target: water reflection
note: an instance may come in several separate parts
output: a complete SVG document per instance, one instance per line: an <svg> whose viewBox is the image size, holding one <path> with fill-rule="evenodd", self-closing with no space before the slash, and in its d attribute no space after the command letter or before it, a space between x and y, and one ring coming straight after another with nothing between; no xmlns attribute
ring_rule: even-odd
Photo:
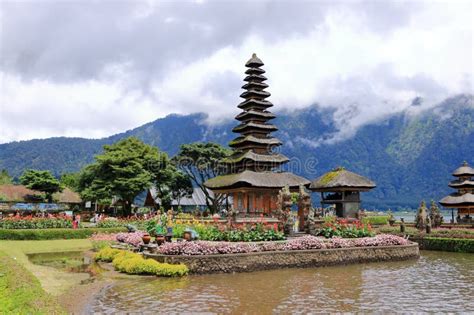
<svg viewBox="0 0 474 315"><path fill-rule="evenodd" d="M103 291L91 306L89 311L112 314L117 312L150 313L188 313L251 314L329 312L343 311L348 312L364 312L368 311L393 312L474 312L474 304L472 297L474 290L474 256L470 254L431 252L425 251L419 261L412 261L356 265L311 269L292 269L228 275L191 276L184 279L154 279L146 278L120 281Z"/></svg>

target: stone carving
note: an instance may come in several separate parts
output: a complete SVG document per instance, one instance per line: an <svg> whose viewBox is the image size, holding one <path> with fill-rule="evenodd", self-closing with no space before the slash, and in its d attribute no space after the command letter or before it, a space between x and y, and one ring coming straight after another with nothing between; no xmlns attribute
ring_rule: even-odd
<svg viewBox="0 0 474 315"><path fill-rule="evenodd" d="M419 208L418 209L417 214L415 220L415 227L420 230L422 230L424 229L426 225L426 221L427 213L428 209L427 209L425 201L422 201Z"/></svg>
<svg viewBox="0 0 474 315"><path fill-rule="evenodd" d="M428 215L426 215L426 224L425 229L426 227L426 233L429 234L431 233L431 228L432 228L430 216Z"/></svg>
<svg viewBox="0 0 474 315"><path fill-rule="evenodd" d="M288 235L291 233L293 224L291 216L291 207L292 205L291 194L288 186L284 186L279 192L277 198L277 210L278 208L277 215L279 220L283 225L283 229L286 235Z"/></svg>
<svg viewBox="0 0 474 315"><path fill-rule="evenodd" d="M298 210L299 222L300 230L304 230L307 233L309 233L309 219L308 219L311 207L311 199L310 195L306 192L305 187L302 185L299 186L298 205ZM313 212L313 216L314 218L314 214Z"/></svg>
<svg viewBox="0 0 474 315"><path fill-rule="evenodd" d="M443 216L442 216L439 208L435 202L435 201L432 200L431 202L430 209L430 215L429 215L431 220L432 226L433 227L435 228L440 227L443 222Z"/></svg>

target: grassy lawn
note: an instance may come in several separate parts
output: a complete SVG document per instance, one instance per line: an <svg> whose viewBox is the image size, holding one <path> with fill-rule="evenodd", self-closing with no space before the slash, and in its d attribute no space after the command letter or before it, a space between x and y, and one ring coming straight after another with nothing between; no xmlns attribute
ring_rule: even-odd
<svg viewBox="0 0 474 315"><path fill-rule="evenodd" d="M0 252L0 314L64 314L66 313L59 305L53 297L42 289L40 283L31 273L9 256L4 253Z"/></svg>
<svg viewBox="0 0 474 315"><path fill-rule="evenodd" d="M73 286L79 283L83 280L87 279L88 275L71 273L50 267L37 265L30 262L26 254L34 253L55 252L89 250L92 246L88 239L75 239L73 240L56 240L34 241L0 241L0 252L4 252L20 265L32 273L39 281L43 289L47 292L56 296L63 293Z"/></svg>

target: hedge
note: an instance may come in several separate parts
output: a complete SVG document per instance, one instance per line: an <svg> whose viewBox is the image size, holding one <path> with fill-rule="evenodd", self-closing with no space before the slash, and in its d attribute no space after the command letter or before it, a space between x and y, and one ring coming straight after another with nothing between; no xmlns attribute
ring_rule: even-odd
<svg viewBox="0 0 474 315"><path fill-rule="evenodd" d="M13 230L9 229L0 229L0 240L43 240L66 239L85 239L90 237L95 233L114 233L125 232L127 228L120 227L118 228L93 228L71 229L25 229L17 229Z"/></svg>
<svg viewBox="0 0 474 315"><path fill-rule="evenodd" d="M438 250L442 251L455 252L474 253L474 239L466 239L446 238L424 237L416 240L420 245L421 249L432 250Z"/></svg>

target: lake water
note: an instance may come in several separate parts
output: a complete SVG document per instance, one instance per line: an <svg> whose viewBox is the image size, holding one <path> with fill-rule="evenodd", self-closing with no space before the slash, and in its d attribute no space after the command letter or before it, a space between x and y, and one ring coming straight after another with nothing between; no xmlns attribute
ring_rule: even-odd
<svg viewBox="0 0 474 315"><path fill-rule="evenodd" d="M401 313L412 312L474 312L474 254L469 254L422 251L421 259L401 262L376 263L308 269L289 269L250 273L191 276L179 279L151 278L144 278L121 280L103 290L89 307L88 312L109 314L124 313L157 313L166 314L181 313L258 314L276 314L322 312L396 312Z"/></svg>

